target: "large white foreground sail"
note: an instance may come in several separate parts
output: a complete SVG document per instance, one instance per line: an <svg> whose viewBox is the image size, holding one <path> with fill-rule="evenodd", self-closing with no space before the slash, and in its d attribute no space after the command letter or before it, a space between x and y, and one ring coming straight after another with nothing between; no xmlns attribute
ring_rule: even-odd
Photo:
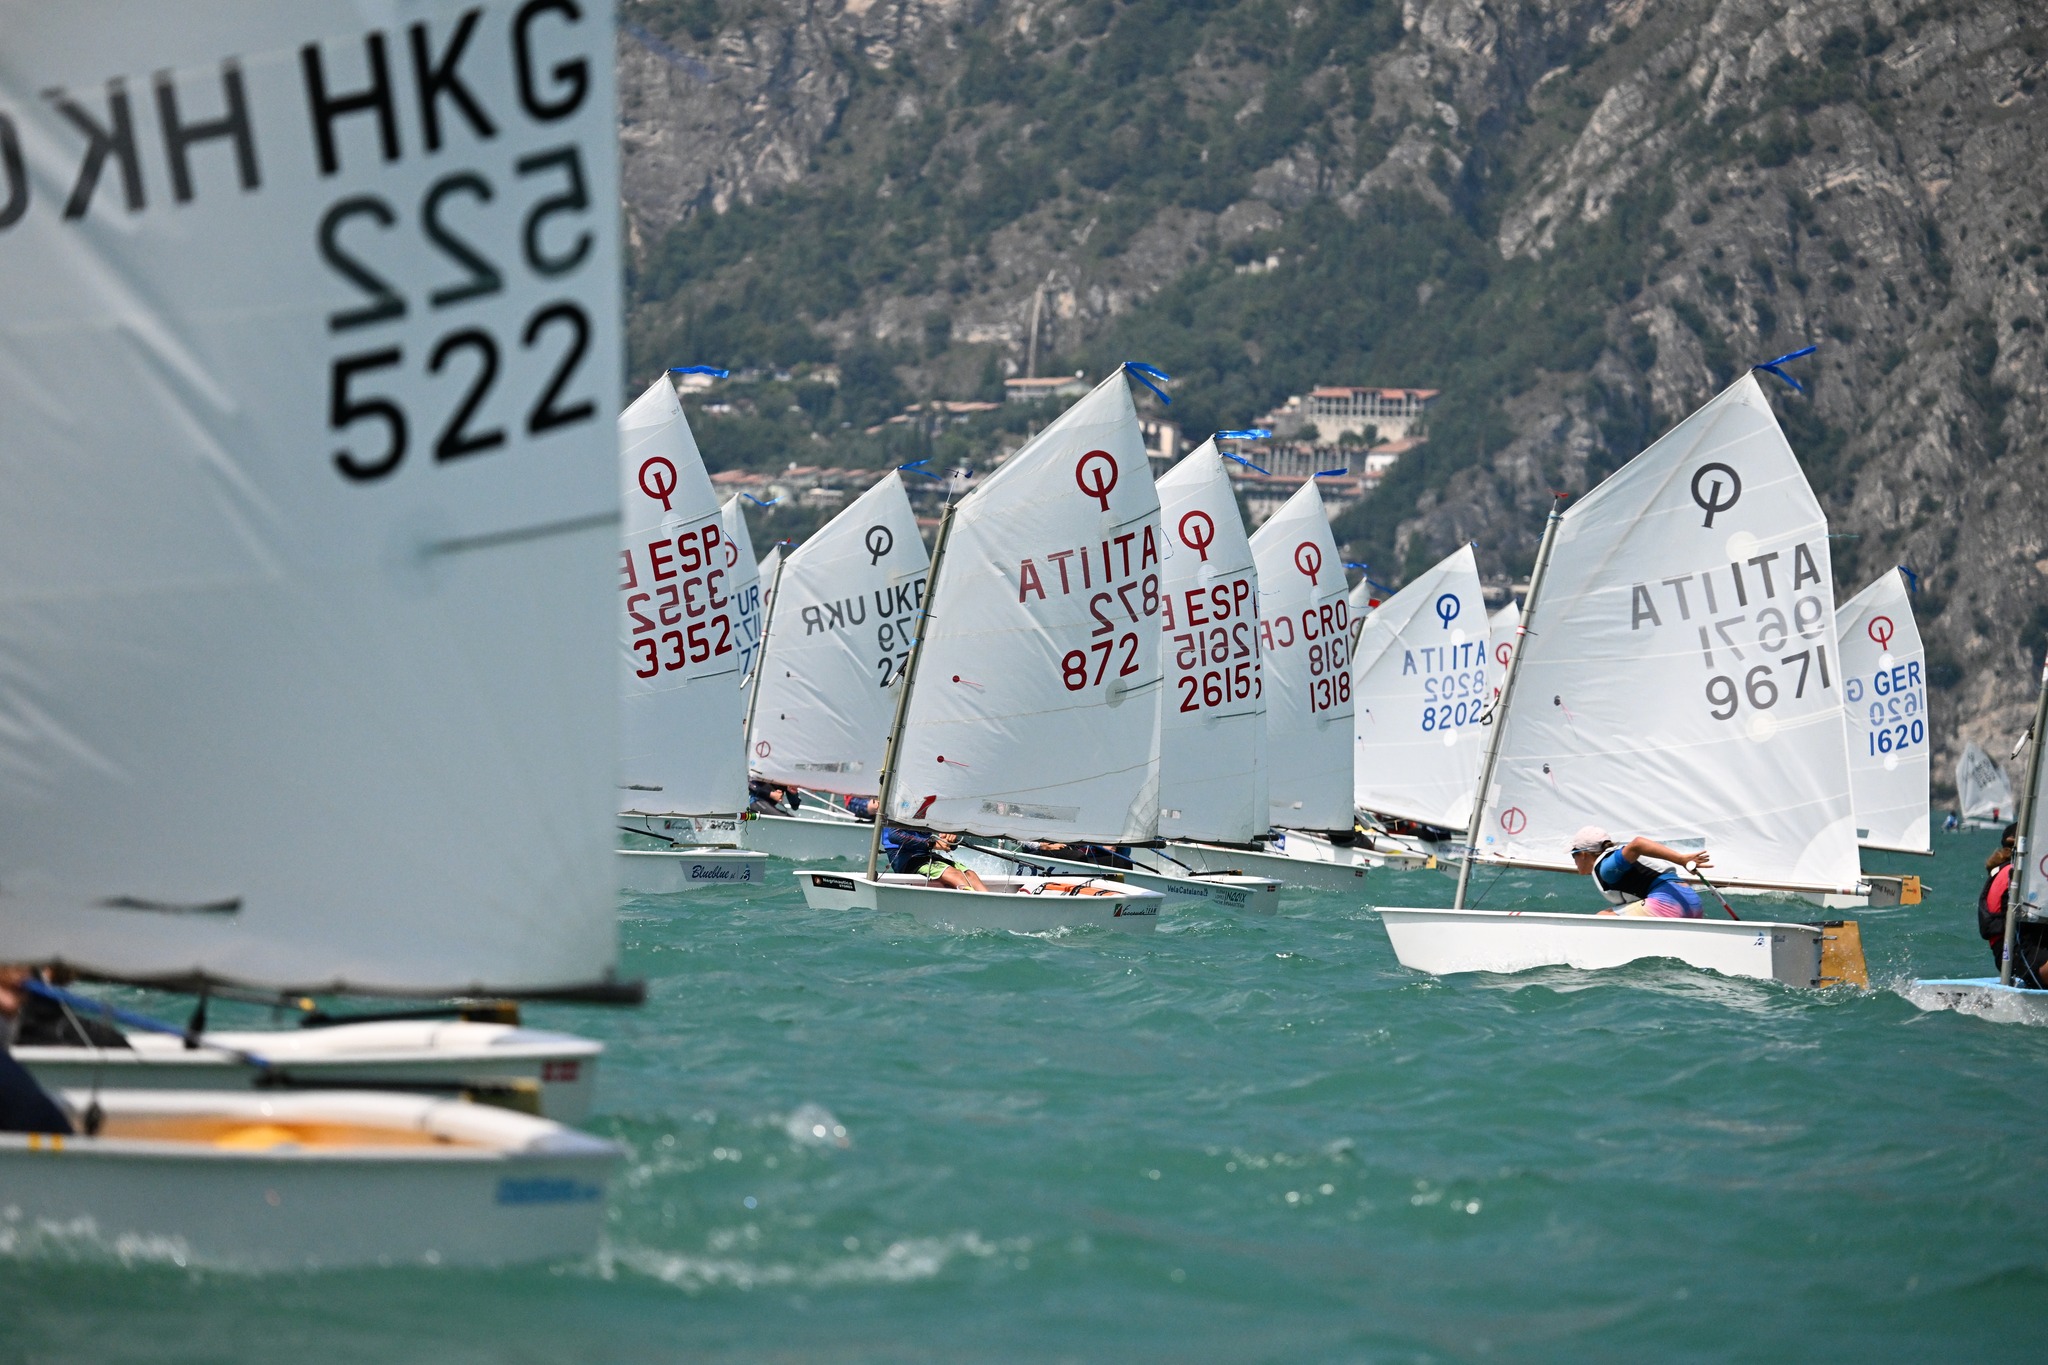
<svg viewBox="0 0 2048 1365"><path fill-rule="evenodd" d="M755 669L759 660L765 616L765 604L760 573L745 515L743 498L736 495L720 506L720 518L726 544L724 549L728 578L725 589L734 606L734 627L740 651L740 684L743 689L751 686Z"/></svg>
<svg viewBox="0 0 2048 1365"><path fill-rule="evenodd" d="M1235 496L1212 438L1190 453L1157 481L1163 531L1162 603L1168 688L1161 719L1160 832L1163 837L1244 842L1269 828L1265 762L1266 730L1264 685L1258 635L1257 572Z"/></svg>
<svg viewBox="0 0 2048 1365"><path fill-rule="evenodd" d="M1503 719L1497 768L1479 827L1478 856L1567 869L1573 832L1588 824L1681 847L1709 847L1721 881L1852 892L1860 877L1852 814L1826 520L1755 379L1747 374L1563 513L1546 575L1540 619L1523 639L1515 703Z"/></svg>
<svg viewBox="0 0 2048 1365"><path fill-rule="evenodd" d="M2016 813L2016 802L2012 785L2002 765L1976 742L1967 742L1958 758L1955 779L1960 810L1964 819L1978 824L1993 825L2011 821Z"/></svg>
<svg viewBox="0 0 2048 1365"><path fill-rule="evenodd" d="M1902 572L1893 568L1837 610L1836 624L1841 653L1853 806L1859 843L1865 847L1924 853L1931 849L1929 820L1931 752L1924 651Z"/></svg>
<svg viewBox="0 0 2048 1365"><path fill-rule="evenodd" d="M749 754L750 769L769 780L848 795L874 795L879 789L883 750L894 705L892 685L904 664L916 632L929 560L900 474L892 471L793 551L782 565L777 593L781 600L770 627L753 714Z"/></svg>
<svg viewBox="0 0 2048 1365"><path fill-rule="evenodd" d="M1318 489L1311 479L1251 537L1260 591L1259 611L1264 654L1268 727L1268 784L1270 821L1278 828L1348 832L1353 827L1351 734L1353 718L1349 615L1345 574Z"/></svg>
<svg viewBox="0 0 2048 1365"><path fill-rule="evenodd" d="M1161 559L1159 502L1126 379L1118 370L1007 461L955 508L943 580L934 585L928 632L892 782L889 818L900 823L987 835L1119 843L1155 838L1158 821Z"/></svg>
<svg viewBox="0 0 2048 1365"><path fill-rule="evenodd" d="M624 695L618 810L636 815L687 816L737 812L747 803L742 728L745 700L738 677L744 653L726 534L718 503L671 381L664 372L617 420L624 543L619 576L620 665Z"/></svg>
<svg viewBox="0 0 2048 1365"><path fill-rule="evenodd" d="M1491 705L1498 671L1489 665L1490 638L1473 548L1466 544L1390 597L1367 617L1354 647L1354 802L1361 809L1442 827L1464 828L1469 822L1485 736L1481 719Z"/></svg>
<svg viewBox="0 0 2048 1365"><path fill-rule="evenodd" d="M420 0L396 12L327 0L268 6L159 1L78 7L0 0L0 720L0 957L138 980L409 994L534 992L605 984L615 955L609 821L618 706L609 587L617 574L615 440L605 412L621 361L612 6L484 7ZM110 1249L157 1244L199 1263L282 1265L501 1260L592 1249L617 1148L542 1120L428 1095L112 1090L66 1094L79 1134L0 1134L0 1179L10 1222L91 1230Z"/></svg>

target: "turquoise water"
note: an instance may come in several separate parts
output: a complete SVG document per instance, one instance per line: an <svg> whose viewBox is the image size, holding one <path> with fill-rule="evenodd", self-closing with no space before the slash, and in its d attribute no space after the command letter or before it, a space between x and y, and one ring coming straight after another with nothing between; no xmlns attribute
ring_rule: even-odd
<svg viewBox="0 0 2048 1365"><path fill-rule="evenodd" d="M1650 964L1621 972L1427 980L1397 966L1376 916L1352 895L1291 895L1276 919L1183 915L1150 936L971 937L812 913L785 876L763 890L628 901L621 916L626 968L651 982L643 1010L533 1009L529 1019L607 1040L596 1128L631 1148L601 1257L587 1264L487 1273L415 1270L272 1277L47 1259L0 1264L0 1361L182 1361L1337 1361L2041 1357L2047 1291L2048 1031L1921 1013L1889 990L1818 995ZM1882 862L1933 883L1929 905L1861 914L1874 984L1985 970L1969 909L1990 834L1942 838L1938 858ZM1447 904L1452 883L1437 873L1373 874L1367 897L1392 904ZM1583 881L1507 878L1484 904L1590 905Z"/></svg>

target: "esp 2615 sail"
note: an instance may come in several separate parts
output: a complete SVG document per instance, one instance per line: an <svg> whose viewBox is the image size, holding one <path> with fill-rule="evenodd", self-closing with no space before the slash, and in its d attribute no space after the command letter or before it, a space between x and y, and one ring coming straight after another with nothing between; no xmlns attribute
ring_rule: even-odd
<svg viewBox="0 0 2048 1365"><path fill-rule="evenodd" d="M1189 454L1157 481L1163 532L1163 627L1168 689L1161 717L1160 834L1165 837L1244 843L1268 827L1265 694L1257 610L1258 576L1234 492L1212 438Z"/></svg>
<svg viewBox="0 0 2048 1365"><path fill-rule="evenodd" d="M1157 832L1161 675L1159 503L1127 381L1119 369L1012 457L957 506L921 649L914 690L890 786L890 818L902 823L988 835L1114 843L1151 839Z"/></svg>
<svg viewBox="0 0 2048 1365"><path fill-rule="evenodd" d="M617 529L608 392L621 365L610 7L407 5L400 20L347 3L217 7L0 5L0 707L0 939L10 960L59 960L111 976L414 993L545 989L599 981L614 961L608 804L616 708L607 599Z"/></svg>

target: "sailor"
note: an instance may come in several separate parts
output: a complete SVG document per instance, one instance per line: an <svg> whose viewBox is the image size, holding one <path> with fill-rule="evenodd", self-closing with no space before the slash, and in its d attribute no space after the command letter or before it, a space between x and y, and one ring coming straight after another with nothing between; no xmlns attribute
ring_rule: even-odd
<svg viewBox="0 0 2048 1365"><path fill-rule="evenodd" d="M846 811L857 820L872 821L875 817L875 812L878 798L869 796L849 796L846 801Z"/></svg>
<svg viewBox="0 0 2048 1365"><path fill-rule="evenodd" d="M2002 971L2005 933L2005 919L2015 858L2017 824L2007 824L2000 845L1986 861L1987 876L1977 901L1977 918L1980 935L1986 939L1995 963ZM2048 923L2027 919L2023 913L2018 929L2014 982L2020 986L2041 989L2048 974Z"/></svg>
<svg viewBox="0 0 2048 1365"><path fill-rule="evenodd" d="M1043 853L1075 861L1116 869L1130 869L1136 866L1127 848L1085 843L1066 843L1040 840L1022 843L1021 848L1026 851Z"/></svg>
<svg viewBox="0 0 2048 1365"><path fill-rule="evenodd" d="M800 799L797 794L780 785L770 783L762 779L749 779L749 813L778 816L798 812L800 805ZM783 808L787 804L787 813Z"/></svg>
<svg viewBox="0 0 2048 1365"><path fill-rule="evenodd" d="M1680 918L1703 918L1703 907L1697 894L1670 870L1653 868L1640 861L1644 856L1682 865L1691 871L1711 864L1706 851L1681 852L1638 835L1619 847L1599 827L1587 826L1574 835L1570 850L1577 873L1592 876L1602 893L1617 909L1600 912L1628 916Z"/></svg>
<svg viewBox="0 0 2048 1365"><path fill-rule="evenodd" d="M923 876L938 885L956 889L989 890L977 873L945 856L958 845L960 836L956 833L929 831L891 824L885 824L881 842L892 869L899 873Z"/></svg>

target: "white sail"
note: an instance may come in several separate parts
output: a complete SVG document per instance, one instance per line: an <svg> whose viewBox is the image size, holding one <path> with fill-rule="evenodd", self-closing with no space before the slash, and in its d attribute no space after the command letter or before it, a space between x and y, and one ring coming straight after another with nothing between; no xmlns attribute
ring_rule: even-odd
<svg viewBox="0 0 2048 1365"><path fill-rule="evenodd" d="M619 586L623 715L617 806L622 813L667 816L733 813L747 804L742 731L745 697L736 679L742 655L723 519L702 460L670 379L664 373L617 419L624 537Z"/></svg>
<svg viewBox="0 0 2048 1365"><path fill-rule="evenodd" d="M1258 573L1267 701L1269 810L1272 825L1282 828L1349 831L1353 827L1352 750L1353 701L1351 688L1349 611L1344 570L1318 489L1311 479L1258 530L1251 540Z"/></svg>
<svg viewBox="0 0 2048 1365"><path fill-rule="evenodd" d="M758 562L757 579L761 586L761 602L764 615L772 609L777 574L783 559L783 547L779 542Z"/></svg>
<svg viewBox="0 0 2048 1365"><path fill-rule="evenodd" d="M734 605L734 626L741 653L739 665L741 688L750 686L760 652L765 612L759 565L756 559L741 497L736 495L720 506L721 527L724 533L728 578L726 590Z"/></svg>
<svg viewBox="0 0 2048 1365"><path fill-rule="evenodd" d="M1110 842L1150 839L1157 833L1161 673L1159 504L1127 382L1118 370L990 475L955 508L891 790L890 817L904 823L990 835Z"/></svg>
<svg viewBox="0 0 2048 1365"><path fill-rule="evenodd" d="M1165 837L1246 842L1269 827L1265 763L1266 731L1264 686L1258 636L1257 573L1236 497L1212 438L1189 454L1157 481L1163 532L1162 603L1167 693L1161 713L1160 834Z"/></svg>
<svg viewBox="0 0 2048 1365"><path fill-rule="evenodd" d="M787 556L777 590L783 604L772 621L758 685L749 750L750 768L767 779L850 795L874 795L878 790L883 752L894 709L893 682L907 660L925 590L928 558L901 476L892 471Z"/></svg>
<svg viewBox="0 0 2048 1365"><path fill-rule="evenodd" d="M1836 623L1841 652L1852 796L1859 842L1866 847L1925 853L1931 850L1929 821L1931 758L1924 651L1902 573L1893 568L1837 610Z"/></svg>
<svg viewBox="0 0 2048 1365"><path fill-rule="evenodd" d="M1355 644L1353 699L1355 709L1354 802L1361 809L1449 828L1467 827L1488 729L1479 722L1492 704L1495 671L1489 667L1490 637L1473 548L1466 544L1401 589L1368 616Z"/></svg>
<svg viewBox="0 0 2048 1365"><path fill-rule="evenodd" d="M1494 691L1496 695L1504 684L1508 666L1512 659L1521 620L1520 601L1511 598L1509 602L1489 617L1489 665L1491 669Z"/></svg>
<svg viewBox="0 0 2048 1365"><path fill-rule="evenodd" d="M2012 821L2016 816L2017 804L2012 785L2002 765L1975 742L1967 742L1958 758L1955 779L1961 813L1965 819L1991 822Z"/></svg>
<svg viewBox="0 0 2048 1365"><path fill-rule="evenodd" d="M542 990L603 979L615 959L609 813L618 696L610 643L618 500L607 395L621 367L611 6L523 11L423 0L401 12L312 0L296 5L6 4L0 15L0 678L0 942L9 961L57 960L118 978L228 981L267 989L442 993ZM431 148L414 116L407 32L436 57L467 34L457 74L466 102L439 93Z"/></svg>
<svg viewBox="0 0 2048 1365"><path fill-rule="evenodd" d="M1825 518L1754 377L1745 375L1564 513L1522 652L1495 773L1479 824L1480 855L1564 867L1575 830L1597 824L1619 840L1639 833L1679 848L1707 846L1722 877L1738 881L1847 890L1859 881Z"/></svg>

